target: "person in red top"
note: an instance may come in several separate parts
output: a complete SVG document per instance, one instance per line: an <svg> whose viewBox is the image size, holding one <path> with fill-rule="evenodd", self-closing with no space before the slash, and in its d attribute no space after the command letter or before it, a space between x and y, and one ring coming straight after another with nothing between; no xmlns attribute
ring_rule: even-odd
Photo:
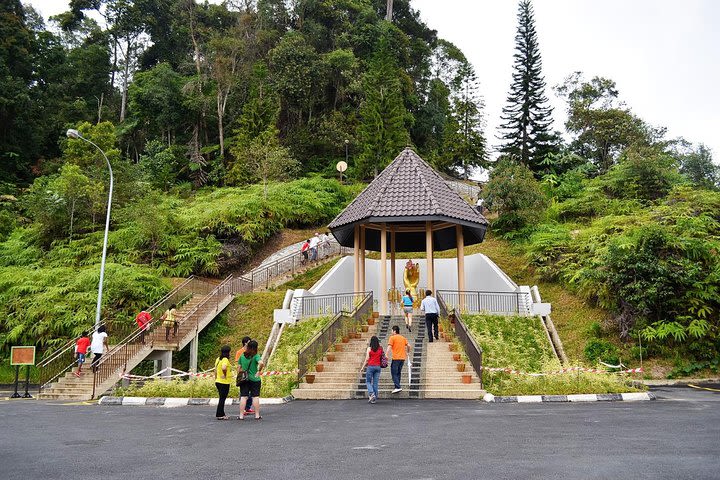
<svg viewBox="0 0 720 480"><path fill-rule="evenodd" d="M136 316L135 320L138 326L141 330L140 337L140 342L145 345L145 336L147 331L149 330L152 319L151 315L147 311L143 310Z"/></svg>
<svg viewBox="0 0 720 480"><path fill-rule="evenodd" d="M379 378L381 370L381 360L384 353L377 336L372 336L366 354L361 370L367 366L366 375L366 382L369 398L369 403L375 404L378 397Z"/></svg>
<svg viewBox="0 0 720 480"><path fill-rule="evenodd" d="M83 331L80 338L76 342L76 353L78 366L78 370L75 372L75 376L80 377L81 373L82 366L85 361L86 354L91 342L86 331Z"/></svg>
<svg viewBox="0 0 720 480"><path fill-rule="evenodd" d="M301 247L301 252L303 256L302 264L303 262L303 264L307 262L308 261L308 257L310 245L310 241L306 240Z"/></svg>

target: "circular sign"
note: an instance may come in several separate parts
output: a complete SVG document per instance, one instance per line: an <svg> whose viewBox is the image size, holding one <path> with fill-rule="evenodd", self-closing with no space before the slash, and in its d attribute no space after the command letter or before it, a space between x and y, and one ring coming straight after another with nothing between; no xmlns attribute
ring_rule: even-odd
<svg viewBox="0 0 720 480"><path fill-rule="evenodd" d="M346 171L347 167L347 163L345 161L341 161L337 163L336 167L337 171L342 172Z"/></svg>

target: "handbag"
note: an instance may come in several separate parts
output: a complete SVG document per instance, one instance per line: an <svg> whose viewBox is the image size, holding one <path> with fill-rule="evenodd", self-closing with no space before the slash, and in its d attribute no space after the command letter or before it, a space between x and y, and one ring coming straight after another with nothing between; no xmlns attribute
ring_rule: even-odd
<svg viewBox="0 0 720 480"><path fill-rule="evenodd" d="M236 380L236 386L240 386L241 382L244 382L249 380L249 374L247 370L242 369L242 365L240 365L241 369L238 373ZM254 359L251 359L249 364L248 366L248 370L249 370L251 366Z"/></svg>
<svg viewBox="0 0 720 480"><path fill-rule="evenodd" d="M388 359L384 352L385 351L382 351L380 359L380 367L383 368L387 368L388 366Z"/></svg>

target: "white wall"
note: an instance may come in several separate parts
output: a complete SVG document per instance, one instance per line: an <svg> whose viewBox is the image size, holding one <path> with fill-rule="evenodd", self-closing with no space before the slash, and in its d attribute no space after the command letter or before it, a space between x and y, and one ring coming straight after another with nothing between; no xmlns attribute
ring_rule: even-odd
<svg viewBox="0 0 720 480"><path fill-rule="evenodd" d="M501 269L484 254L473 254L465 257L465 275L466 291L516 292L518 287ZM342 258L309 292L317 295L353 292L354 260L352 256ZM435 290L457 290L457 259L438 259L434 260L435 274ZM366 290L373 290L375 298L379 298L380 270L380 261L367 259L366 264ZM397 259L396 264L396 286L402 289L404 266L408 259ZM420 266L420 279L419 286L427 287L427 271L425 259L414 259ZM387 284L390 288L390 266L388 260L387 277Z"/></svg>

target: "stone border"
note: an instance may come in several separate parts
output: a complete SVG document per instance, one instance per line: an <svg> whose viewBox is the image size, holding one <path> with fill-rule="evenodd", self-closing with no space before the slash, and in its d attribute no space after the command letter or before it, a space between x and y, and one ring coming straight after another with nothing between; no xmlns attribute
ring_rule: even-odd
<svg viewBox="0 0 720 480"><path fill-rule="evenodd" d="M582 394L560 395L534 395L512 396L498 396L488 393L483 397L483 401L491 403L546 403L569 402L573 403L580 402L613 401L640 401L655 400L656 396L651 392L634 392L630 393L602 394Z"/></svg>
<svg viewBox="0 0 720 480"><path fill-rule="evenodd" d="M98 405L137 406L159 406L167 408L173 408L187 406L217 406L218 402L218 398L187 398L165 397L120 397L106 396L101 398L97 401ZM261 405L273 405L284 404L294 400L294 396L290 395L282 398L260 398ZM225 406L236 406L240 403L238 398L227 398Z"/></svg>

